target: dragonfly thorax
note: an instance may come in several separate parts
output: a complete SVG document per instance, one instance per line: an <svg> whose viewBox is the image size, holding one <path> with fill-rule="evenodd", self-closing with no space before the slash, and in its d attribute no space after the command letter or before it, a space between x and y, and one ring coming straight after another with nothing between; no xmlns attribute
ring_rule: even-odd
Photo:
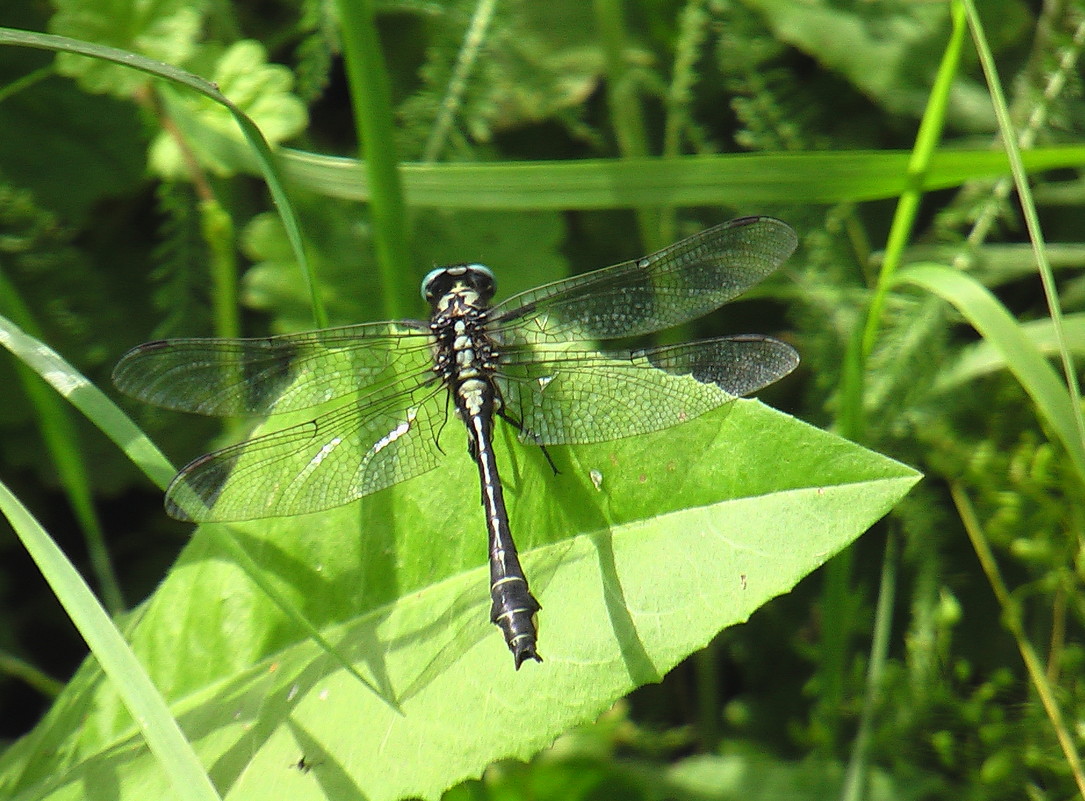
<svg viewBox="0 0 1085 801"><path fill-rule="evenodd" d="M487 304L481 304L478 290L457 284L449 291L437 297L433 304L434 310L429 327L434 337L434 371L458 398L466 383L470 391L477 391L477 380L481 379L493 395L492 376L500 359L496 345L486 331Z"/></svg>
<svg viewBox="0 0 1085 801"><path fill-rule="evenodd" d="M426 275L421 284L421 293L424 300L435 310L439 308L443 298L454 294L463 297L466 302L481 307L488 306L496 289L496 279L491 270L483 265L477 264L458 264L435 269ZM447 307L447 300L443 305Z"/></svg>

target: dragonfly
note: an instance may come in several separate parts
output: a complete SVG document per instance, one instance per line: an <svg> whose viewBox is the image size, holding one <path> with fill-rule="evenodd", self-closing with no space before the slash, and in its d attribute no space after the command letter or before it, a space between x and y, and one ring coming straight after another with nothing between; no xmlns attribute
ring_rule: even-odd
<svg viewBox="0 0 1085 801"><path fill-rule="evenodd" d="M497 418L513 428L521 442L540 447L557 473L547 447L602 442L666 429L760 390L794 370L800 358L792 346L768 336L749 333L638 349L606 349L605 343L654 333L689 322L720 307L775 271L793 253L798 240L788 224L770 217L742 217L704 230L654 254L538 287L494 304L496 281L488 267L469 263L440 267L424 277L420 292L430 308L430 319L367 323L259 338L158 340L139 345L123 356L113 372L114 383L125 394L161 407L213 416L265 416L299 412L309 419L196 458L178 473L167 489L164 506L171 517L191 522L228 522L307 514L343 505L437 468L445 455L437 440L450 417L466 426L468 451L478 470L488 541L492 622L501 630L517 669L528 659L540 662L536 617L542 606L532 594L513 539L493 442Z"/></svg>

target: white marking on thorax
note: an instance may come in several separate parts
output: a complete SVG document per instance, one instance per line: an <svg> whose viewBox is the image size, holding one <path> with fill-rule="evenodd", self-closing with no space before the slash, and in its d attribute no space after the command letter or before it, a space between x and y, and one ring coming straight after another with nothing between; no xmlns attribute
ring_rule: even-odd
<svg viewBox="0 0 1085 801"><path fill-rule="evenodd" d="M466 321L459 319L454 324L455 337L452 343L452 348L455 354L457 373L460 378L471 378L479 375L475 359L474 339L467 333Z"/></svg>
<svg viewBox="0 0 1085 801"><path fill-rule="evenodd" d="M446 313L455 302L459 302L467 306L477 306L480 297L476 291L466 288L458 288L460 289L448 292L438 300L436 307L436 311L440 313Z"/></svg>

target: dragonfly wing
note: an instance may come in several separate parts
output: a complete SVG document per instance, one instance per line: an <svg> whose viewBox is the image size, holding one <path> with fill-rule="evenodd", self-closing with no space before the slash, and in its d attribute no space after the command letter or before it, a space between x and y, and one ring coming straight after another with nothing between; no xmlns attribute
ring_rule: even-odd
<svg viewBox="0 0 1085 801"><path fill-rule="evenodd" d="M436 441L447 416L440 398L444 393L442 387L425 377L409 377L377 396L363 396L308 421L202 456L183 468L167 489L166 511L175 518L200 522L225 522L305 514L339 506L435 468L443 456Z"/></svg>
<svg viewBox="0 0 1085 801"><path fill-rule="evenodd" d="M542 445L582 444L605 441L657 431L691 419L769 385L793 370L798 363L798 355L789 345L768 337L752 335L726 337L610 355L588 352L515 349L503 357L499 382L507 413L522 424L521 440Z"/></svg>
<svg viewBox="0 0 1085 801"><path fill-rule="evenodd" d="M117 387L125 394L162 407L216 416L277 414L312 407L358 391L376 390L395 381L407 370L427 370L431 364L430 336L423 324L372 323L273 337L245 339L175 339L146 343L131 350L119 361L112 376Z"/></svg>
<svg viewBox="0 0 1085 801"><path fill-rule="evenodd" d="M794 231L784 222L768 217L748 217L732 220L696 234L650 256L570 278L516 295L494 307L490 314L491 330L507 339L545 344L569 340L596 340L641 335L684 323L714 310L771 274L790 256L798 243Z"/></svg>
<svg viewBox="0 0 1085 801"><path fill-rule="evenodd" d="M666 345L637 351L632 354L633 361L646 360L654 367L672 375L691 376L699 382L711 384L728 394L739 397L755 393L791 373L799 365L799 355L790 345L768 336L752 334L729 336L672 345Z"/></svg>

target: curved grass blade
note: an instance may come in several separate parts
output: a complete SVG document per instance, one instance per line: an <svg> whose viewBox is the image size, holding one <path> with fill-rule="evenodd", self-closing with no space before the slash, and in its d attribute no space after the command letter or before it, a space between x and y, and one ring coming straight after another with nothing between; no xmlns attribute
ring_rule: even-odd
<svg viewBox="0 0 1085 801"><path fill-rule="evenodd" d="M103 393L56 353L43 343L27 335L9 320L0 315L0 343L55 389L123 450L129 457L157 486L165 488L176 472L165 457L137 426ZM362 683L392 705L386 691L378 689L356 671L346 657L339 652L262 571L236 539L224 527L211 527L210 534L222 550L234 558L251 581L261 589L286 616L296 624Z"/></svg>
<svg viewBox="0 0 1085 801"><path fill-rule="evenodd" d="M990 341L982 340L963 349L958 359L939 373L933 389L934 393L951 391L972 380L1008 368L1007 354ZM1058 356L1061 344L1050 319L1039 319L1019 324L1021 333L1028 338L1044 357ZM1063 319L1067 344L1077 357L1085 360L1085 314L1068 314Z"/></svg>
<svg viewBox="0 0 1085 801"><path fill-rule="evenodd" d="M914 285L941 297L955 307L984 338L1002 352L1007 366L1034 402L1038 413L1066 450L1081 479L1085 484L1085 445L1078 433L1079 429L1075 419L1082 412L1072 401L1066 386L1013 317L991 292L968 275L940 264L914 264L897 274L897 284Z"/></svg>
<svg viewBox="0 0 1085 801"><path fill-rule="evenodd" d="M186 739L164 700L121 634L77 571L40 525L4 484L0 483L0 508L97 660L123 700L158 762L169 777L169 783L176 797L188 801L218 801L220 797L190 744Z"/></svg>
<svg viewBox="0 0 1085 801"><path fill-rule="evenodd" d="M833 152L704 155L656 158L465 164L403 164L401 169L407 200L412 207L509 210L538 209L612 209L664 203L676 206L718 206L737 208L775 204L839 203L894 198L913 186L907 172L912 153L908 151L847 151ZM371 190L358 160L283 149L284 170L297 183L327 196L366 201ZM921 187L928 191L959 186L968 181L1008 174L1010 168L1004 153L986 150L941 150L932 154ZM1028 172L1085 166L1085 145L1043 147L1021 154Z"/></svg>

